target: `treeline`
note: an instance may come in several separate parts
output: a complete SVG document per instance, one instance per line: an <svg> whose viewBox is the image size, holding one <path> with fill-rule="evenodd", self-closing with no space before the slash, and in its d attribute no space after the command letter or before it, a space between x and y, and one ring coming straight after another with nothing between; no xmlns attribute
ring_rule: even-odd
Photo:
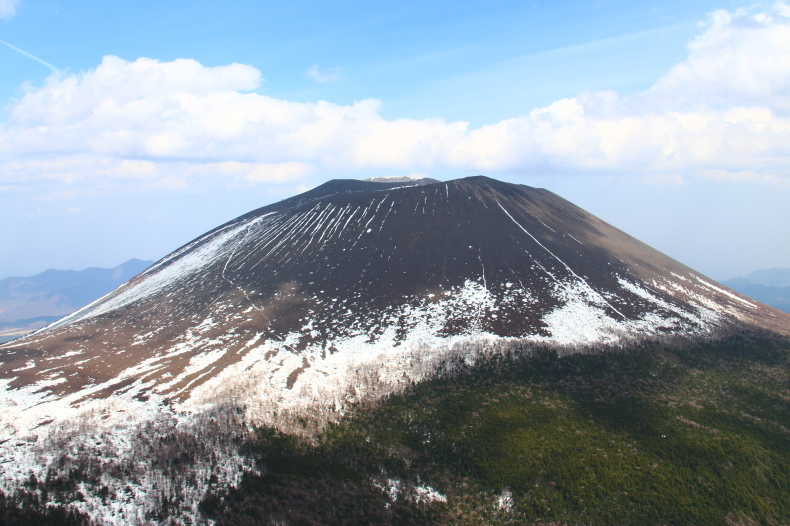
<svg viewBox="0 0 790 526"><path fill-rule="evenodd" d="M632 342L626 347L572 354L543 345L501 353L473 364L449 363L440 377L411 386L405 391L359 409L353 416L330 426L312 442L263 428L247 445L248 454L257 460L261 474L245 476L241 485L203 500L202 510L219 524L691 524L784 524L790 521L790 357L790 340L770 333L746 330L696 342L686 339ZM420 501L418 487L434 488L445 499ZM387 481L398 481L399 491L387 492Z"/></svg>
<svg viewBox="0 0 790 526"><path fill-rule="evenodd" d="M494 524L790 524L790 339L771 333L744 329L696 339L672 337L636 340L606 347L570 348L518 342L500 346L493 352L474 349L448 356L429 380L408 383L397 393L377 399L365 398L347 415L316 433L308 415L286 428L260 427L249 433L242 406L219 406L189 421L166 415L125 432L130 441L119 446L113 438L81 429L56 435L37 452L41 467L0 499L0 524L104 524L111 519L126 524L310 525L395 524L489 525ZM326 422L326 415L316 415L316 421Z"/></svg>
<svg viewBox="0 0 790 526"><path fill-rule="evenodd" d="M112 429L98 428L83 424L71 429L63 429L30 444L20 442L17 447L26 449L16 456L28 469L28 474L3 496L0 524L41 524L94 525L115 524L142 525L207 523L197 506L208 490L237 483L243 471L252 468L238 452L248 433L239 408L218 406L212 410L187 418L164 412L152 419ZM8 487L12 481L6 480L2 483Z"/></svg>

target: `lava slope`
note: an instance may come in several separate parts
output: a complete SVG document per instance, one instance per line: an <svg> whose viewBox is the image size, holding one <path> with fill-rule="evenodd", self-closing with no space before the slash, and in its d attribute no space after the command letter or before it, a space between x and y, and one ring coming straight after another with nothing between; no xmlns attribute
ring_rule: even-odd
<svg viewBox="0 0 790 526"><path fill-rule="evenodd" d="M788 333L790 317L733 292L655 250L548 191L473 176L448 182L386 183L336 179L303 194L245 214L178 249L112 293L42 331L0 347L0 402L4 407L1 433L7 436L75 414L112 399L141 407L166 406L193 411L230 398L246 408L252 421L271 422L277 412L322 407L337 409L360 398L381 394L430 373L444 358L460 354L472 361L476 352L494 352L528 339L568 346L613 342L629 337L706 333L735 324L748 324Z"/></svg>

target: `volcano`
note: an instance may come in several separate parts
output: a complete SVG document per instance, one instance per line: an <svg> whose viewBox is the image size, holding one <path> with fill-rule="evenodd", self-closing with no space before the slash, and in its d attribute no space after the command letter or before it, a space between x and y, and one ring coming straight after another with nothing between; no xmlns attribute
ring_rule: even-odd
<svg viewBox="0 0 790 526"><path fill-rule="evenodd" d="M43 330L0 347L4 433L9 436L123 399L130 407L168 407L190 411L228 399L242 402L252 421L268 421L284 411L298 412L319 406L336 410L367 396L376 396L428 375L451 356L471 363L477 354L515 348L521 342L547 342L567 348L663 335L702 335L743 324L790 333L790 317L733 292L615 228L547 190L501 182L481 176L442 182L427 180L374 181L334 180L302 194L242 215L183 246L108 295Z"/></svg>

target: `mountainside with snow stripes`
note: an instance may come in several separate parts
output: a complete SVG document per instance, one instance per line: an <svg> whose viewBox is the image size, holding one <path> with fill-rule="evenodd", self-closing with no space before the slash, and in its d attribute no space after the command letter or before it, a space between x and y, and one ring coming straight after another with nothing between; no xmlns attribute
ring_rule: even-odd
<svg viewBox="0 0 790 526"><path fill-rule="evenodd" d="M119 289L32 336L3 347L1 372L5 395L17 410L5 412L5 426L12 434L118 395L147 405L149 399L186 408L203 407L219 394L248 400L257 420L279 407L295 410L319 402L336 408L344 405L363 371L377 371L377 383L389 389L406 378L421 377L449 353L474 341L495 346L526 340L568 345L610 342L639 335L704 333L738 322L787 331L787 317L728 290L547 191L478 177L441 183L423 184L332 181L310 192L245 215L206 234L168 256Z"/></svg>
<svg viewBox="0 0 790 526"><path fill-rule="evenodd" d="M250 423L309 433L340 417L352 404L397 392L413 382L429 378L449 363L473 364L481 358L547 344L563 353L673 335L696 338L748 326L790 334L790 317L733 292L664 255L548 191L475 177L441 183L428 180L392 182L339 180L244 215L186 244L108 295L40 331L0 347L0 467L3 491L11 491L35 472L43 476L59 456L88 450L97 465L117 465L160 443L148 435L168 428L215 451L189 475L190 514L195 514L200 492L213 483L236 484L245 466L232 454L234 432ZM123 523L158 506L161 495L184 500L185 493L154 463L140 473L129 505L111 507L95 496L78 506L95 518Z"/></svg>

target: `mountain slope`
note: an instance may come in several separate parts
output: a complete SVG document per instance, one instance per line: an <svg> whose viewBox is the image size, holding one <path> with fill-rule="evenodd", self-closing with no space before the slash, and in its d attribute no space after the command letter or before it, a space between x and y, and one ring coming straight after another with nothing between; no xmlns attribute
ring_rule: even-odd
<svg viewBox="0 0 790 526"><path fill-rule="evenodd" d="M13 492L21 487L48 488L31 482L31 477L87 491L71 507L101 523L147 524L178 516L173 523L199 523L199 502L209 490L240 483L243 472L254 467L238 446L250 425L262 425L313 437L365 401L378 400L438 374L507 356L527 356L547 347L561 355L624 348L646 342L724 338L746 327L790 333L790 317L730 291L547 191L476 177L440 183L421 181L389 182L338 180L239 217L185 245L106 296L44 329L0 348L0 491Z"/></svg>
<svg viewBox="0 0 790 526"><path fill-rule="evenodd" d="M200 501L197 512L184 518L177 509L189 503L157 492L141 521L119 513L99 523L134 524L185 524L249 526L264 524L390 524L470 526L561 524L656 525L787 524L790 519L790 404L787 394L790 384L790 339L757 331L745 331L703 341L637 342L611 352L576 353L560 356L546 344L532 345L508 356L495 356L442 373L374 404L362 405L311 440L262 427L252 432L241 446L235 461L254 460L249 472L235 482L211 481L190 497ZM89 490L98 491L113 509L128 510L130 497L139 495L138 473L165 464L172 470L185 465L192 478L200 478L199 447L174 447L186 438L170 427L148 437L149 443L165 443L169 454L149 458L135 443L120 443L120 452L133 447L134 465L119 457L96 469L96 434L69 459L59 459L60 471L24 485L11 504L26 511L26 519L8 524L66 524L46 517L89 508ZM81 514L71 524L90 524ZM0 523L5 509L0 495Z"/></svg>
<svg viewBox="0 0 790 526"><path fill-rule="evenodd" d="M241 526L267 523L372 524L444 524L448 525L563 524L656 525L787 524L790 519L790 407L786 394L790 384L790 339L747 333L698 344L631 345L618 352L559 356L546 348L533 355L483 361L469 368L418 384L331 427L312 443L263 428L246 446L259 463L260 474L248 474L240 485L214 493L204 500L202 508L221 525ZM354 512L364 508L365 517Z"/></svg>
<svg viewBox="0 0 790 526"><path fill-rule="evenodd" d="M613 341L637 335L704 333L739 322L787 332L788 317L726 289L547 191L476 177L443 183L414 186L357 181L334 180L306 193L241 216L182 247L112 293L38 333L4 347L0 377L6 378L10 395L38 401L34 409L9 417L11 426L36 425L74 407L121 394L144 402L152 396L183 408L204 407L219 396L247 400L252 420L266 420L279 410L297 412L315 404L336 409L353 400L398 388L407 378L421 378L449 353L460 352L472 341L507 347L522 338L568 345Z"/></svg>

